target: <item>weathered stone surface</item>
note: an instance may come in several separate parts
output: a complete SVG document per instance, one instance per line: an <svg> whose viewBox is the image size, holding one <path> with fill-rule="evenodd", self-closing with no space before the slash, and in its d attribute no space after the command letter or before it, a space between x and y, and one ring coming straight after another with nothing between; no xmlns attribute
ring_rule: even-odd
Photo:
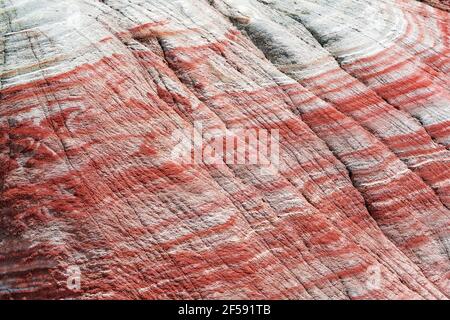
<svg viewBox="0 0 450 320"><path fill-rule="evenodd" d="M431 5L443 10L450 11L450 1L448 0L425 0L423 1Z"/></svg>
<svg viewBox="0 0 450 320"><path fill-rule="evenodd" d="M444 299L450 296L450 155L449 24L448 1L426 1L433 6L414 0L317 0L311 1L277 0L120 0L86 1L19 0L1 2L0 152L0 298L197 298L340 299L401 298ZM257 165L185 164L169 156L177 143L172 137L177 130L193 130L199 121L206 130L244 128L278 129L280 133L280 166L267 176ZM67 287L68 270L75 265L81 269L80 289Z"/></svg>

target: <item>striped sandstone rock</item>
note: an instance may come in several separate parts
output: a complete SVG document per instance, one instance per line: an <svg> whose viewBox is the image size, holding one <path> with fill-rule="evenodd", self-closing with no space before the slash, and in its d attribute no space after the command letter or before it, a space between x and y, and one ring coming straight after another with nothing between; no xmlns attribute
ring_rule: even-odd
<svg viewBox="0 0 450 320"><path fill-rule="evenodd" d="M161 299L407 299L447 299L450 295L450 58L448 1L378 0L172 0L111 0L97 1L7 0L0 2L1 62L0 99L0 298ZM267 175L256 165L184 163L170 156L177 144L173 133L196 130L199 122L205 131L250 128L279 131L279 165ZM74 289L67 283L74 265L80 270L80 287Z"/></svg>

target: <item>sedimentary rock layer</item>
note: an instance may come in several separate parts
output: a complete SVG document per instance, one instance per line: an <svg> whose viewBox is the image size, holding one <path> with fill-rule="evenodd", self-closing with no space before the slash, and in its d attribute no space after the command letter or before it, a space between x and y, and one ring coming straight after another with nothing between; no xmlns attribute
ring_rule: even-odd
<svg viewBox="0 0 450 320"><path fill-rule="evenodd" d="M217 298L316 299L373 299L391 298L444 299L450 297L450 91L449 24L448 1L376 0L177 0L110 0L98 1L4 0L0 9L1 53L0 102L0 298L84 298L208 299ZM279 164L267 174L259 165L184 163L170 156L177 145L173 133L195 130L200 122L204 131L222 131L245 128L279 130ZM68 270L75 266L80 269L80 287L68 286Z"/></svg>

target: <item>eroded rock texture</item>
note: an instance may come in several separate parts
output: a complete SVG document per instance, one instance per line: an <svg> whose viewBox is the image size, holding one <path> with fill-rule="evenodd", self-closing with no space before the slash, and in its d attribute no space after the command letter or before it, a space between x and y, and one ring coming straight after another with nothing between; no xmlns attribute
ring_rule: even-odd
<svg viewBox="0 0 450 320"><path fill-rule="evenodd" d="M0 11L1 50L0 115L0 298L195 298L342 299L397 298L445 299L450 296L450 112L449 1L377 0L110 0L100 1L2 0ZM270 175L262 174L258 166L180 164L168 156L175 143L171 138L174 130L190 128L200 120L206 129L260 128L280 130L280 170ZM81 277L80 290L67 287L68 267L79 266Z"/></svg>

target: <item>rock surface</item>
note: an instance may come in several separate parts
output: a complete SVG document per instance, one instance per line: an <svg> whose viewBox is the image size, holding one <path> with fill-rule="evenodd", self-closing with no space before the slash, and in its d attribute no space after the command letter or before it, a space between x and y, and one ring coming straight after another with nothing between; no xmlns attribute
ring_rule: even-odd
<svg viewBox="0 0 450 320"><path fill-rule="evenodd" d="M4 0L0 9L1 50L0 93L0 298L169 299L260 298L273 299L445 299L450 297L450 86L449 1L378 0L144 0L63 1L43 0ZM183 164L168 156L177 143L172 138L176 130L192 129L197 121L207 129L260 128L280 130L279 170L267 176L255 165ZM68 286L69 270L75 266L80 269L80 288Z"/></svg>

